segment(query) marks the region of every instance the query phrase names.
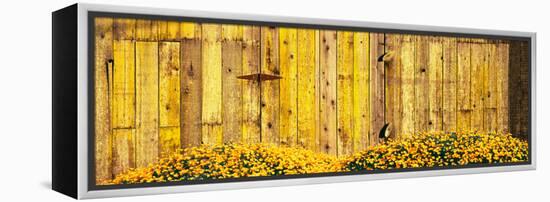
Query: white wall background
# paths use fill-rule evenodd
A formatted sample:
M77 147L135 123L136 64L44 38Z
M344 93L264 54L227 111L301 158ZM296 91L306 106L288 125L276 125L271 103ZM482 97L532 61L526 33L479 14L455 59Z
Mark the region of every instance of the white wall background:
M445 2L438 0L398 0L356 1L342 0L322 1L274 0L262 2L258 0L160 0L140 1L123 0L119 1L97 0L89 3L110 3L126 5L260 14L352 20L494 29L538 32L537 55L537 108L537 142L538 170L532 171L407 179L286 187L253 189L110 199L106 201L273 201L469 201L538 201L549 198L550 177L548 135L549 128L548 120L550 96L546 88L550 86L548 60L544 56L550 54L550 27L548 23L550 6L539 0L505 1L488 2L477 0L457 0ZM49 1L2 1L0 9L0 191L1 201L27 200L54 201L66 201L70 199L50 190L51 174L51 12L76 2L63 0Z

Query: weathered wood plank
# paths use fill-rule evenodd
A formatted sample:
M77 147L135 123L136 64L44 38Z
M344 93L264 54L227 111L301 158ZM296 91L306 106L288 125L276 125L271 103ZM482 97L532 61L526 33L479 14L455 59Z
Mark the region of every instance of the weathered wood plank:
M445 37L443 43L443 70L442 74L443 80L443 97L443 130L447 132L457 131L457 88L459 87L459 83L457 81L457 67L458 63L457 46L456 38ZM462 88L462 84L460 84L460 88Z
M181 69L180 71L181 75L180 79L181 83L180 91L181 101L181 131L181 147L199 146L202 142L202 115L202 85L201 54L202 56L201 46L202 42L201 37L202 30L200 25L195 23L181 23L181 33L184 33L181 43Z
M124 41L115 40L113 44L114 65L113 68L113 79L112 122L112 128L135 128L135 51L134 41L129 40L122 40Z
M470 76L471 72L471 44L468 39L458 39L457 50L458 57L457 68L457 86L457 95L457 130L462 131L470 130L470 123L472 111L470 98L471 82L470 84L471 78Z
M337 118L338 136L337 143L338 141L337 154L340 156L348 155L353 153L353 78L354 44L353 32L339 31L337 33Z
M443 87L442 88L443 82L443 48L442 37L429 37L428 52L429 56L428 65L429 99L428 128L429 131L442 131L443 129Z
M202 140L203 144L213 145L222 143L222 129L223 125L222 120L222 84L221 43L221 25L217 24L202 24L202 87Z
M158 27L158 32L159 40L164 41L176 41L180 39L180 22L174 21L157 21Z
M392 138L397 138L401 131L401 110L402 112L401 75L402 63L401 59L403 44L402 40L403 36L399 34L386 34L387 53L392 53L394 54L393 58L389 61L385 62L386 67L385 74L386 78L385 79L386 83L385 88L385 117L386 123L391 123L393 131L392 129L390 136Z
M135 138L134 140L135 133L135 129L113 129L113 156L112 160L113 166L113 175L115 176L122 173L127 171L132 168L135 168L136 165L135 160Z
M111 140L111 117L110 106L111 98L110 93L112 90L110 87L112 79L110 79L112 72L111 66L108 62L113 56L113 18L96 18L94 23L95 29L95 62L94 60L95 67L94 72L95 78L94 82L95 102L95 117L94 121L95 129L95 183L100 184L104 183L112 177L112 163L111 159L112 155Z
M369 85L370 55L369 50L370 46L369 41L369 33L365 32L354 32L353 81L353 146L353 151L356 152L366 149L369 144L370 115L369 100L370 96Z
M318 77L318 67L316 63L316 34L315 30L309 29L298 29L297 33L298 43L298 49L297 47L298 57L297 61L298 69L298 79L297 84L298 94L297 98L298 112L298 146L314 151L317 150L316 125L316 115L319 107L316 104L316 87L317 89L316 77Z
M430 95L430 88L429 75L432 70L429 64L430 55L429 50L429 36L414 36L415 45L414 50L414 72L413 76L414 84L414 100L413 98L414 106L414 126L412 131L423 132L428 130L429 116L429 101L433 99ZM406 84L408 81L403 76L403 84ZM403 104L406 105L408 101L403 100ZM406 96L407 91L402 91ZM406 62L402 64L406 67ZM403 109L405 114L405 109Z
M336 107L337 95L336 83L337 79L337 35L336 31L322 30L320 32L320 54L319 58L320 66L320 82L319 86L320 90L320 106L319 110L320 114L320 146L320 151L332 155L337 155L337 111Z
M508 92L509 78L509 43L501 41L500 43L497 43L496 66L496 73L497 81L496 85L497 109L497 132L504 133L509 133L509 96Z
M256 80L247 80L243 82L243 94L242 98L243 114L243 124L242 126L243 142L252 143L259 143L261 139L260 128L261 130L260 117L260 83ZM248 74L259 73L260 71L260 27L254 26L243 26L243 52L242 54L243 58L242 62L243 68L242 70L244 75Z
M487 68L487 47L484 40L480 39L472 39L471 50L471 73L470 71L471 86L470 90L471 100L472 114L470 122L470 129L476 131L482 131L485 129L484 124L484 119L483 115L485 98L483 95L484 89L484 73Z
M159 85L158 76L159 71L158 64L158 42L136 42L136 140L136 167L143 167L156 161L159 153L158 142L159 133L158 129L159 123L159 108L158 89Z
M496 41L491 40L484 46L487 46L487 67L483 73L484 84L483 91L483 96L485 100L483 112L484 127L486 131L493 132L497 132L497 98L497 75L498 77L497 68L498 64L499 64L497 55L498 53Z
M279 47L280 53L279 60L281 77L280 84L280 144L283 146L296 146L298 138L298 102L297 104L298 96L298 68L297 64L298 52L298 45L297 30L294 28L279 28Z
M136 40L145 41L153 41L158 40L158 33L159 29L158 27L158 23L152 20L137 19L136 23L135 38Z
M402 93L401 102L401 129L399 135L407 136L412 135L415 131L415 87L414 83L415 77L415 53L416 47L415 43L414 36L410 35L404 35L402 41L402 46L400 54L401 60L401 91L397 91Z
M133 40L135 39L136 23L136 19L126 18L114 18L113 27L113 38L116 40Z
M223 70L222 75L222 83L223 89L222 93L223 105L223 143L240 143L242 136L242 106L241 102L242 90L242 80L236 78L242 74L242 26L238 25L222 25L222 66Z
M270 144L278 144L279 142L279 80L268 80L260 83L261 89L261 141ZM280 75L279 67L278 32L275 27L261 27L261 47L260 45L261 72L267 74L276 75Z
M509 82L509 117L510 131L514 136L526 139L529 126L529 104L530 100L529 95L529 46L528 42L524 41L512 41L510 45L509 54L510 67L508 80Z
M370 122L369 145L372 146L376 145L379 141L378 133L385 123L384 122L384 104L385 100L384 95L385 86L384 81L384 61L378 61L378 57L384 53L384 46L385 46L383 33L370 33L370 70L369 74L370 80L369 87L370 97L369 95L370 109Z
M160 42L159 45L159 128L159 144L161 154L166 154L174 152L179 148L181 144L180 134L181 114L180 104L181 96L180 98L181 91L180 87L181 83L180 78L180 70L181 66L180 61L180 42Z

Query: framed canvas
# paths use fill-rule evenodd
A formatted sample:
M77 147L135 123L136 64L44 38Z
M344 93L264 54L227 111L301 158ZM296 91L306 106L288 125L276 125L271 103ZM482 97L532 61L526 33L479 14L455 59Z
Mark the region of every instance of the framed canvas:
M535 33L319 19L284 17L88 4L76 4L53 12L53 189L76 198L90 198L337 182L525 170L535 169Z

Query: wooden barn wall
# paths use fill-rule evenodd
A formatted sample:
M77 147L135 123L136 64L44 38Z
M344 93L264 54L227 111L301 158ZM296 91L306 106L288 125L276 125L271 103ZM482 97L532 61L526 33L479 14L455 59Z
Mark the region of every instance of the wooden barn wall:
M131 168L142 167L154 162L162 155L180 148L205 144L213 145L227 143L266 143L284 146L294 146L338 156L348 155L378 143L378 131L387 122L392 124L392 137L406 136L421 131L446 131L469 130L511 132L524 135L527 129L527 97L528 88L526 47L525 43L510 43L505 41L444 37L274 27L146 20L139 19L97 18L95 22L95 130L96 182L101 183ZM278 75L280 79L258 81L242 79L236 77L255 73ZM509 81L520 81L520 85L511 85ZM384 61L377 60L386 52Z

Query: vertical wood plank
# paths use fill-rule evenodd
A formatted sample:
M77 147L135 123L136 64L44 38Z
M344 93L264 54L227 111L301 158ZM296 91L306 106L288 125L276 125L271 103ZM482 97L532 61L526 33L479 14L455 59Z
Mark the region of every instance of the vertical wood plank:
M412 131L423 132L428 130L429 108L429 101L433 99L430 95L430 88L429 75L432 70L429 64L430 55L429 50L429 36L414 36L415 43L414 52L415 50L414 61L414 68L415 68L413 76L414 80L414 126ZM407 84L407 80L403 78L403 84ZM408 101L403 100L403 104L406 105ZM406 95L408 91L403 91L404 95ZM403 113L406 113L405 108ZM404 62L403 64L405 67L406 65Z
M508 82L509 80L509 115L510 133L517 137L523 138L527 138L527 135L529 124L529 89L529 46L528 42L524 41L512 41L510 45L509 54L510 65Z
M443 74L442 72L443 81L443 130L447 132L457 131L457 89L458 85L457 78L457 67L458 63L457 46L456 38L445 37L443 43ZM463 84L460 84L461 89Z
M348 155L353 153L353 76L354 47L353 32L339 31L337 33L337 109L338 137L337 142L338 156Z
M134 152L135 142L134 137L135 129L129 129L113 129L113 157L112 161L113 165L113 175L115 176L122 173L127 171L132 168L135 168L135 150Z
M182 22L180 27L182 35L181 48L181 71L180 69L181 77L180 79L181 83L180 92L181 100L181 131L181 147L199 146L202 141L202 90L202 62L201 57L202 53L201 44L202 44L201 37L202 30L200 24Z
M320 92L320 106L319 110L320 114L320 146L320 151L332 155L337 155L337 111L336 107L337 95L336 83L337 79L337 35L336 31L328 30L320 30L320 55L319 59L320 63L320 86L319 84Z
M136 19L124 18L114 18L113 27L113 38L116 40L134 40L135 38Z
M415 55L416 47L414 37L416 36L408 35L404 35L402 40L403 40L400 56L401 56L401 91L397 91L402 93L401 108L401 129L399 135L407 136L412 135L415 131L415 87L414 83L415 77Z
M470 84L471 76L470 78L471 70L471 44L469 39L463 39L457 38L457 52L458 56L457 69L457 84L461 84L457 88L457 129L460 131L465 131L470 130L470 123L472 110L471 106L470 95L471 86Z
M242 81L236 78L242 74L242 26L238 25L222 25L222 66L223 70L222 75L222 82L223 89L222 93L223 105L223 143L237 143L241 141L242 136L242 132L241 128L242 124L242 107L241 103L242 89Z
M109 87L110 85L109 74L113 74L109 70L108 60L113 58L113 18L96 18L94 23L95 29L95 68L94 72L95 78L94 82L95 102L95 120L94 118L95 132L95 184L101 184L112 178L112 166L111 129L110 94L111 89Z
M203 144L215 145L222 143L222 129L223 125L222 120L222 84L221 43L221 25L217 24L202 24L202 74L203 78L202 83L202 140Z
M112 117L112 128L135 128L135 54L134 42L130 40L115 40L113 44L114 65L113 68L113 91L112 110L113 108Z
M298 110L298 146L314 151L317 149L316 126L316 116L318 108L316 104L316 87L317 89L316 79L318 70L318 66L316 64L316 34L315 30L309 29L297 29L298 47L297 46L298 57L297 61L298 71L298 82L297 80L298 88L297 98Z
M180 22L174 21L166 21L162 20L164 21L155 21L158 25L158 32L159 40L166 41L175 41L180 39Z
M498 80L497 65L499 64L497 54L497 45L495 40L489 40L485 46L487 46L487 67L484 72L483 76L484 80L483 96L485 100L483 111L484 121L484 127L486 131L493 132L497 131L497 93L497 78Z
M279 80L267 80L260 83L261 89L261 141L270 144L278 144L279 142ZM262 73L274 75L280 75L279 67L278 32L276 27L261 27L261 49L260 47L261 69Z
M298 68L297 64L298 52L298 45L297 30L294 28L279 28L279 32L280 68L282 78L280 81L280 144L284 146L296 146L298 137L298 102Z
M158 32L159 30L158 25L159 24L152 20L137 19L136 22L135 38L136 40L145 41L149 41L147 40L153 41L158 40Z
M157 159L159 154L158 141L159 133L158 129L159 123L159 109L158 88L159 84L158 77L158 42L136 42L136 140L136 167L142 167L146 166L150 163L154 163Z
M379 138L378 133L385 123L384 122L384 104L385 100L384 95L385 86L384 81L384 61L378 61L378 57L380 57L384 52L385 45L384 38L385 34L381 33L370 33L370 49L369 47L370 55L370 66L369 75L370 79L369 88L370 95L369 96L370 121L369 146L374 146L379 142Z
M358 152L364 150L369 144L370 115L369 100L370 96L369 87L370 83L369 80L370 60L369 47L370 49L369 38L369 33L365 32L356 32L354 33L353 80L353 127L353 151Z
M385 117L386 123L391 123L393 131L392 129L390 136L392 138L397 138L401 131L401 110L402 112L401 104L402 100L401 87L401 74L402 64L401 57L403 45L402 39L404 35L396 34L386 34L387 53L394 53L392 60L385 62L387 67L385 71L385 83L386 81L385 90Z
M471 118L470 123L471 130L478 131L484 131L484 119L483 115L485 98L483 95L484 87L484 73L487 68L487 60L486 56L487 52L487 47L484 40L480 39L472 39L471 50L471 70L470 74L471 80L471 86L470 90L471 100L472 114Z
M159 45L159 128L160 126L159 132L160 154L168 154L175 151L178 148L180 148L181 141L180 136L180 117L181 119L180 98L181 91L180 70L181 66L180 61L180 42L160 42Z
M509 97L508 93L509 77L509 43L501 41L500 43L497 43L496 65L497 89L496 87L497 105L497 132L504 133L509 133Z
M252 143L259 143L261 139L261 135L260 131L261 127L260 120L260 85L258 80L247 80L243 82L243 94L242 98L243 114L243 124L242 126L243 142ZM256 73L260 73L260 27L254 26L243 26L243 52L242 54L243 58L242 62L243 66L242 70L244 75Z
M442 101L443 97L443 87L442 89L443 81L442 76L443 70L443 48L442 37L430 37L429 40L428 54L429 54L428 66L429 98L429 103L428 126L428 131L439 131L443 130L443 105Z

